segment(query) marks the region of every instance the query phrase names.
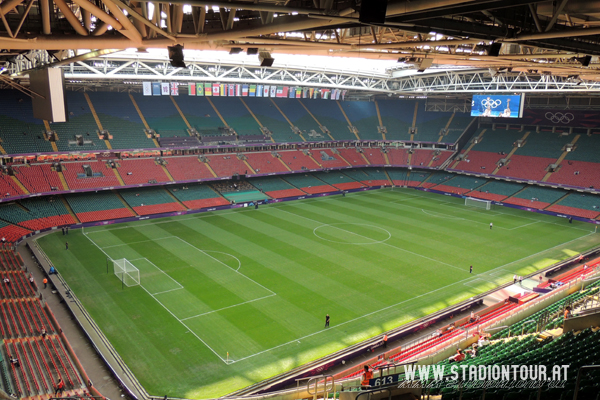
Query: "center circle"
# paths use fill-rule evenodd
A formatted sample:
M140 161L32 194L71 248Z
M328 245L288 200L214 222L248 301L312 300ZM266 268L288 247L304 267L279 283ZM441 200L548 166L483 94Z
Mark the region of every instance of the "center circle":
M383 243L391 238L391 233L385 229L374 225L357 223L335 223L331 224L325 224L315 228L312 234L323 240L335 243L355 245L365 245Z

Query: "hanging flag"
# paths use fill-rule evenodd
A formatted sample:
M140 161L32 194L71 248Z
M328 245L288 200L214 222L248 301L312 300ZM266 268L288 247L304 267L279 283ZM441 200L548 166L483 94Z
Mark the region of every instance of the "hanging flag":
M232 97L235 96L235 84L229 84L228 87L228 96Z
M302 89L301 87L297 87L296 90L296 98L301 98L302 96Z
M196 83L189 83L188 88L188 95L193 96L197 95L196 94Z
M315 89L313 88L309 88L309 98L313 98L315 91Z
M333 89L331 92L331 100L335 100L336 92L337 94L337 89Z
M150 82L143 82L143 95L146 96L151 96L152 94L152 83Z
M256 97L256 85L250 85L249 88L249 96L252 97Z
M239 97L242 95L242 85L240 84L236 84L235 87L235 95Z
M153 96L160 96L161 94L161 84L157 82L153 82L152 85L152 92Z
M263 93L263 85L257 85L256 93L256 97L262 97Z
M212 92L213 96L219 96L220 91L220 87L219 84L215 83L213 83L212 88Z
M339 89L336 90L335 100L340 100L341 92L341 90Z
M302 88L302 98L307 98L308 94L308 88L304 87L306 88Z
M168 82L164 83L161 83L161 94L163 95L167 95L167 97L170 93L170 86Z
M289 87L287 92L286 97L291 98L295 98L295 88L293 87Z
M278 88L276 86L272 85L270 87L270 97L275 97L277 96Z
M202 83L198 83L197 86L197 96L204 96L205 92L204 94L205 89L204 88L204 84Z
M269 97L270 89L270 85L265 85L263 89L263 97Z
M344 100L346 93L347 95L347 90L343 90L341 96L342 100Z
M171 96L178 96L179 93L178 89L178 85L180 85L176 82L171 82Z
M322 89L321 92L322 99L329 99L330 93L330 89Z
M220 96L227 96L227 85L225 84L220 84Z
M283 93L284 93L284 87L278 86L276 89L276 97L278 98L285 97Z
M248 97L248 89L249 89L247 84L243 84L242 87L242 96L246 97L247 95Z
M212 96L212 84L210 83L205 83L205 96Z

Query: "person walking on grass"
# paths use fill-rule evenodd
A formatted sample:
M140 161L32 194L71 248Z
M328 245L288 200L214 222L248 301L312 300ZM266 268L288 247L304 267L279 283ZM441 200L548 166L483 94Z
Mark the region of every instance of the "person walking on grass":
M490 229L491 231L493 227L493 223L491 222L490 222Z
M330 318L329 314L327 314L325 320L325 328L328 328L330 324Z
M473 267L471 264L470 269L470 270L471 275L473 271Z
M69 248L69 246L68 242L65 242L65 249L68 250Z

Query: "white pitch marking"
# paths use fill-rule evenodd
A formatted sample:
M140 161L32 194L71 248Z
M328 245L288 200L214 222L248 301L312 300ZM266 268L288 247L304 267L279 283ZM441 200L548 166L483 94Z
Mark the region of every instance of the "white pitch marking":
M277 295L273 293L269 295L258 298L229 306L203 313L181 319L181 321L183 321L191 319L210 314L221 311L227 309L240 306L246 304L250 303L264 299L275 296Z

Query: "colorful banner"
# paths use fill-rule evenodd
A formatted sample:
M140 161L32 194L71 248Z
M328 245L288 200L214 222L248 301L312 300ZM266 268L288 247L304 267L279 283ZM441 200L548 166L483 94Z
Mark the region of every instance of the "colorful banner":
M205 83L205 96L212 96L212 84L208 83Z
M264 88L263 93L263 97L269 97L270 89L270 85L265 85Z
M303 91L301 87L297 87L296 90L296 96L294 97L298 98L302 98L302 93Z
M242 85L240 84L236 84L236 96L241 97L242 93Z
M170 86L168 82L164 83L161 83L161 94L164 95L170 95Z
M243 85L242 86L242 96L247 97L248 95L248 86L249 85L245 84Z
M270 97L276 97L277 95L278 88L276 86L272 85L270 87Z
M161 94L161 84L157 82L153 82L152 85L152 92L153 96L160 96Z
M197 86L197 96L204 96L205 89L204 88L204 84L202 83L198 83Z
M293 98L295 98L295 87L289 87L291 88L287 88L289 89L288 94L286 97Z
M228 87L228 96L232 97L235 96L235 84L229 84Z
M212 86L212 92L213 96L219 96L220 90L220 85L216 83L215 82Z
M256 96L257 97L262 97L263 93L263 85L257 85Z
M143 95L146 96L151 96L152 94L152 83L150 82L143 82Z
M347 95L347 90L343 90L341 96L342 100L346 99L345 98L346 93Z
M255 97L256 95L256 85L250 85L249 88L249 96L251 97Z
M197 95L196 94L196 83L189 83L188 88L188 95L193 96Z
M227 96L227 85L225 84L220 84L220 96Z
M178 88L179 84L176 82L171 82L170 87L170 92L171 96L177 96L179 95L179 91Z

